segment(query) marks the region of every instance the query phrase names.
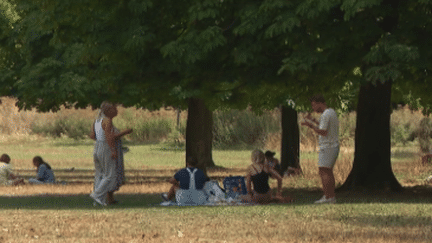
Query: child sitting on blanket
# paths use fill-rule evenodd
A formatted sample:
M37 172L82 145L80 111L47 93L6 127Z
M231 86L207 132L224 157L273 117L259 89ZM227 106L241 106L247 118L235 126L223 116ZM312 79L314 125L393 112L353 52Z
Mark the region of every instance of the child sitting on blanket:
M196 168L197 162L194 158L188 156L186 163L186 167L178 171L169 181L172 185L173 184L168 193L161 194L162 198L166 201L172 200L175 196L178 205L201 205L205 203L207 198L203 190L205 183L209 180L208 178L201 169Z
M3 154L0 158L0 185L13 185L15 186L21 184L25 184L23 179L18 178L13 172L12 167L10 164L10 158L7 154Z
M37 178L30 178L29 181L30 184L40 184L51 183L55 183L55 177L50 165L43 160L40 156L37 156L33 158L33 165L38 168L37 169Z

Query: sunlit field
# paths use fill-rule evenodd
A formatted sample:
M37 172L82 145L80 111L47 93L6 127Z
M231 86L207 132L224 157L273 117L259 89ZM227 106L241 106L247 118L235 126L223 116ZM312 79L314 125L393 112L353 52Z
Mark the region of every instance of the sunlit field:
M283 184L283 194L292 196L296 199L292 204L252 206L180 207L161 207L159 193L169 190L169 184L162 180L146 183L143 177L150 176L157 171L167 178L176 170L184 166L184 150L161 144L127 144L131 151L125 155L126 171L141 170L142 179L124 185L116 195L119 204L106 207L94 207L88 195L92 189L91 179L85 179L82 183L72 182L60 185L1 187L0 242L206 242L414 242L430 242L432 238L432 191L426 181L427 176L432 173L431 166L421 164L416 146L393 148L393 169L400 182L410 190L401 194L370 195L363 193L339 193L337 205L314 205L313 201L321 196L319 179L317 173L317 154L311 150L301 153L302 176L285 178ZM3 143L1 149L11 155L13 165L18 169L30 169L32 156L39 154L55 168L92 169L92 144L90 140L77 141L65 138L61 139L28 138L24 141ZM250 150L214 150L213 155L215 163L222 168L209 170L209 175L219 178L231 175L244 175L244 170L250 163ZM336 184L343 183L351 168L353 156L352 148L342 149L335 168ZM276 188L276 181L271 180L271 187Z
M397 142L392 148L392 168L398 180L406 189L401 193L384 192L379 194L372 194L365 192L337 192L337 205L314 205L313 202L321 197L321 186L317 170L316 137L305 129L302 134L300 161L303 174L295 177L285 177L283 181L283 196L293 196L294 203L246 206L160 207L160 193L168 191L170 185L165 181L185 165L185 153L183 144L174 144L168 140L139 142L127 138L125 144L131 151L125 154L126 183L115 196L120 203L106 207L95 207L89 195L93 187L93 143L89 138L75 140L63 135L56 139L31 132L33 125L42 121L62 117L94 118L96 111L89 109L81 111L63 110L59 113L40 114L33 111L21 113L9 105L14 100L6 99L0 109L2 116L0 123L0 152L9 154L16 172L27 179L36 174L32 165L32 158L37 155L41 156L54 168L57 178L63 184L31 186L0 187L0 243L5 242L432 242L432 185L426 180L432 173L432 165L421 163L418 141L408 141L408 135L401 133L403 144ZM208 170L209 176L222 184L223 177L244 175L246 167L250 164L250 155L253 148L275 150L280 156L280 132L268 135L261 145L249 148L223 149L213 149L213 159L218 168ZM343 117L346 136L334 170L337 185L343 184L351 169L354 152L348 130L352 130L353 114L348 114ZM120 109L120 113L127 115L136 112L145 120L166 117L173 119L174 111L161 111L152 114L146 111ZM404 117L406 123L414 124L422 118L420 114L401 111L396 115L395 124ZM271 187L276 188L276 180L271 180ZM185 115L184 111L181 118L184 123Z

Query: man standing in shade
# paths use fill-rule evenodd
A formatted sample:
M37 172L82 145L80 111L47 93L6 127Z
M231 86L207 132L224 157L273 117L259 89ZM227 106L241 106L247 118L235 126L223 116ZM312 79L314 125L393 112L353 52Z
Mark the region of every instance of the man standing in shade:
M336 112L331 108L327 107L325 99L322 95L316 95L310 98L313 111L318 113L322 113L319 122L312 118L310 114L307 115L301 125L307 126L316 132L319 136L319 160L318 158L319 173L322 181L324 196L314 203L336 203L335 190L335 180L333 172L333 168L339 153L339 141L338 137L339 129L339 121Z

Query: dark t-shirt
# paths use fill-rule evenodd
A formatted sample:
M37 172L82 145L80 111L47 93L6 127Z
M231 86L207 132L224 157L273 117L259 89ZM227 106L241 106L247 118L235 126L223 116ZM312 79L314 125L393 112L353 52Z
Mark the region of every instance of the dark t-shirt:
M254 191L255 191L260 194L264 194L268 192L270 189L268 181L269 179L269 174L262 170L261 172L253 176L251 176L251 180L253 184Z
M180 170L174 175L174 178L178 181L180 185L180 189L188 190L191 187L189 186L190 180L190 175L186 168L184 168ZM198 170L195 173L195 188L198 190L202 190L204 186L205 182L209 180L201 169L195 168L189 168L192 174L194 170Z

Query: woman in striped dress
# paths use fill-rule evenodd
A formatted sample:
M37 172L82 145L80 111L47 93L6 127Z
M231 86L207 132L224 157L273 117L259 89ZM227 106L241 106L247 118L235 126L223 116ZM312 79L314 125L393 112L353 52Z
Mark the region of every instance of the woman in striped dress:
M97 203L104 206L115 203L113 193L118 190L123 183L124 179L124 169L121 137L131 133L133 129L127 129L121 132L113 126L112 120L118 113L116 105L103 101L99 114L92 127L92 131L90 137L95 140L94 152L93 154L95 166L95 175L94 190L90 195L95 201Z

